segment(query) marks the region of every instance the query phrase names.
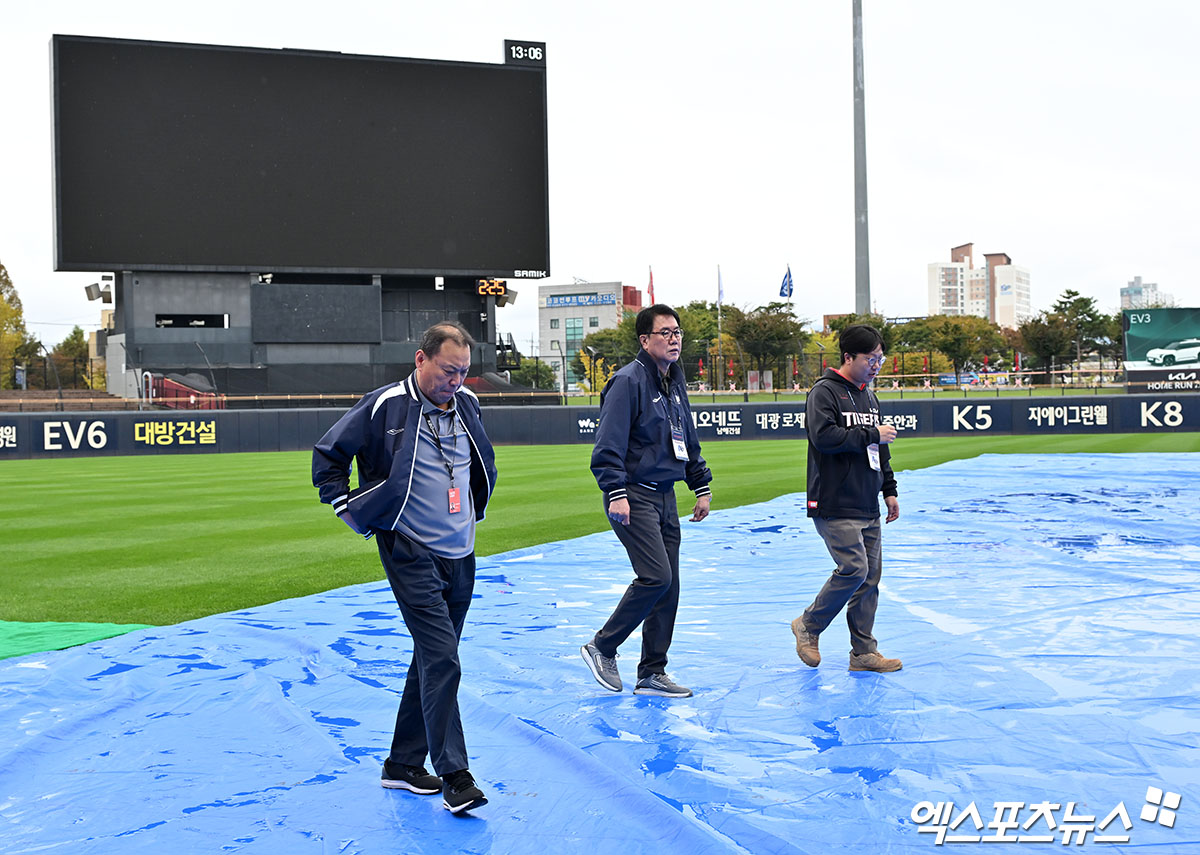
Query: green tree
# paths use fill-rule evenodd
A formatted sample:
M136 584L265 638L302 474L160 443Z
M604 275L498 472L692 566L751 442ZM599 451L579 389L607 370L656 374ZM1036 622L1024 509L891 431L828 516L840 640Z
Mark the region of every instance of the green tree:
M1068 288L1053 305L1050 310L1061 317L1066 325L1075 348L1076 363L1078 368L1085 353L1095 352L1098 347L1098 340L1104 331L1104 316L1098 309L1094 298L1081 296L1077 291Z
M511 381L515 384L537 390L555 391L557 387L556 377L553 367L548 363L526 357L521 360L521 367L510 372Z
M52 349L50 357L56 365L58 374L64 386L78 387L80 380L88 389L92 387L89 359L89 347L87 339L82 328L76 325L68 335Z
M641 348L636 335L636 316L631 314L623 318L617 327L598 330L584 337L579 350L572 360L571 367L577 377L587 376L587 369L581 357L582 352L590 354L589 347L595 350L596 358L603 358L607 364L621 366L634 359Z
M1103 368L1103 359L1109 359L1116 367L1124 359L1124 338L1122 318L1122 312L1118 310L1114 315L1102 315L1098 334L1095 341L1097 352L1101 360L1101 368Z
M87 339L82 328L76 325L71 332L60 342L55 346L52 353L66 360L72 360L76 359L85 360L89 357L89 347Z
M1039 366L1047 370L1051 368L1054 360L1070 354L1073 342L1072 332L1063 317L1057 313L1043 311L1036 316L1021 323L1018 327L1023 344L1022 351L1035 357Z
M714 391L725 391L731 382L738 388L745 388L746 358L741 349L740 344L729 332L723 331L719 339L715 339L709 344L705 381Z
M724 388L728 381L724 369L715 373L713 367L719 352L723 357L732 357L737 363L739 359L738 349L730 335L731 328L740 322L744 315L743 310L736 306L722 304L719 311L716 302L694 301L676 309L680 316L680 323L684 336L681 358L686 373L694 372L694 379L699 380L700 359L704 359L705 369L704 383L717 388ZM740 375L740 368L735 368L735 383ZM717 347L719 330L721 334L721 346Z
M972 315L953 316L949 315L938 315L923 319L924 324L917 328L927 339L928 345L942 354L948 359L955 374L956 384L960 382L961 369L972 363L981 363L984 356L997 353L1004 343L998 327L984 318Z
M891 323L881 315L874 313L861 314L849 313L830 320L829 325L831 331L838 335L849 326L856 324L868 324L878 330L883 338L885 352L890 352L897 343L897 336L900 326Z
M12 388L14 380L14 364L24 361L27 365L31 354L36 355L36 343L32 341L25 327L22 304L16 289L5 266L0 262L0 388Z
M680 325L684 332L685 345L691 342L710 342L715 339L718 333L718 314L716 304L703 301L693 301L684 306L675 308L680 316ZM722 316L726 309L722 306Z
M745 358L761 372L771 365L777 364L787 356L802 351L811 334L804 330L804 323L796 319L789 304L773 302L743 314L730 325L729 332L737 341Z

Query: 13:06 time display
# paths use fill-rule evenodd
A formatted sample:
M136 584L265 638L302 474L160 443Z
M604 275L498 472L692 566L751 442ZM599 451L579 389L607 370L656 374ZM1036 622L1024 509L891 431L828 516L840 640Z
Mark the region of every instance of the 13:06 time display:
M505 40L505 64L545 65L546 57L545 43Z

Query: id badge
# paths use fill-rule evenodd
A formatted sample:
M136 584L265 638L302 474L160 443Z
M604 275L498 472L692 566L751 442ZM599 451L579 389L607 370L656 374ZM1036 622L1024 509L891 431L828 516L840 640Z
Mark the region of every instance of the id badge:
M455 487L448 488L448 496L449 514L455 514L461 511L460 489Z
M878 443L872 443L867 446L867 454L870 467L876 471L881 471L880 453Z
M688 453L682 429L672 427L672 438L674 453L676 458L681 461L688 461Z

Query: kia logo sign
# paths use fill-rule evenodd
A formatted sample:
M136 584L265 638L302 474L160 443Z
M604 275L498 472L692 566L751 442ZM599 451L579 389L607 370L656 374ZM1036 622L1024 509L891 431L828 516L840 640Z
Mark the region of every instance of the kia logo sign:
M1191 372L1186 373L1182 372L1176 372L1168 375L1167 379L1171 381L1193 381L1197 379L1197 372Z

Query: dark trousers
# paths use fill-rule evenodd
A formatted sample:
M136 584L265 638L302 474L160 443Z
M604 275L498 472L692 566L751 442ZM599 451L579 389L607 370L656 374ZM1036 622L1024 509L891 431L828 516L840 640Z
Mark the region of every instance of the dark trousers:
M399 706L389 760L394 764L423 766L427 753L438 776L469 767L457 699L461 671L457 647L472 596L475 573L475 554L457 560L440 557L396 531L379 531L377 541L383 567L413 642L413 656Z
M628 554L635 576L613 613L594 639L595 645L604 656L614 656L618 648L638 626L642 624L642 650L637 672L638 679L665 672L668 648L671 644L680 591L679 566L680 528L674 491L659 492L631 484L627 490L631 523L627 526L610 519L611 525Z
M878 599L878 589L881 576L881 528L879 519L822 518L813 517L814 523L836 565L835 570L801 618L805 627L812 634L820 634L844 607L851 638L851 652L860 655L877 651L877 641L872 634Z

